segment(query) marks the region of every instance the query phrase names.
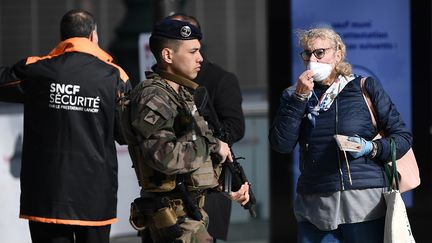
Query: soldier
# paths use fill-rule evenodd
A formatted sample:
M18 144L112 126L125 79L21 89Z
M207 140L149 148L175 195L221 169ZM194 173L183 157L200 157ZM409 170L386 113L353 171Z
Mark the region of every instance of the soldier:
M245 131L245 119L241 105L242 101L242 96L238 79L235 74L227 71L211 61L204 55L201 65L201 69L197 76L193 81L208 90L208 109L202 114L208 123L215 136L232 146L231 145L243 138ZM218 239L227 241L231 212L231 200L219 193L211 193L206 196L204 208L208 214L210 219L208 231L216 243ZM181 13L176 13L166 18L181 20L192 24L201 30L199 22L195 17Z
M157 61L157 69L148 79L138 84L131 93L126 103L122 121L129 151L141 189L141 197L132 202L131 223L136 229L145 230L145 235L149 234L153 242L212 242L212 237L207 233L208 216L203 209L205 194L210 190L219 190L219 177L222 163L233 160L228 144L214 137L203 117L198 113L191 90L199 86L191 80L195 78L200 69L203 59L200 53L200 40L202 36L200 30L189 23L177 20L164 19L155 25L150 38L150 48ZM243 205L249 201L249 187L246 182L239 190L227 196ZM217 162L212 162L209 154L217 154L221 159Z

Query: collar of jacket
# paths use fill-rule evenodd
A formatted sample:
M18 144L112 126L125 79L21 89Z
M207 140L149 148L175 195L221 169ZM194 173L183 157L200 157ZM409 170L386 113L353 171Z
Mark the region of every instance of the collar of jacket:
M83 37L73 37L75 38L70 38L63 41L58 44L49 54L49 56L55 56L60 55L67 52L81 52L93 55L94 56L105 62L112 62L113 58L103 50L96 44L92 42L87 38Z
M43 57L33 56L27 58L26 64L30 64L47 58L51 58L69 52L79 52L86 53L92 55L96 57L102 61L112 64L113 58L99 47L99 46L90 41L88 38L82 37L73 37L75 38L70 38L63 41L58 44L48 55Z
M121 79L125 82L130 79L124 70L117 65L112 62L113 58L96 44L92 42L87 38L83 37L76 37L70 38L65 40L61 42L46 56L41 57L37 56L28 57L25 64L31 64L47 58L52 58L68 52L77 52L86 53L94 56L102 61L111 65L115 67L119 70Z

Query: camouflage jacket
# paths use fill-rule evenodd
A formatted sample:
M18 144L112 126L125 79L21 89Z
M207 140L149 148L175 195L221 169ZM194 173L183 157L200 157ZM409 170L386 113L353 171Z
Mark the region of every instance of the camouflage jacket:
M172 175L183 174L189 175L198 174L198 182L193 179L186 183L189 187L203 185L207 188L217 186L217 178L209 154L218 150L218 140L214 137L203 118L199 115L194 103L192 94L185 87L181 86L178 93L163 79L155 74L152 79L145 80L136 86L129 96L129 116L127 120L131 130L126 137L129 145L129 150L141 186L146 189L145 183L150 181L152 185L147 191L168 191L175 187ZM162 185L163 188L157 186L167 179L171 180L170 186ZM163 178L154 174L161 174L166 177ZM149 174L148 168L155 170Z

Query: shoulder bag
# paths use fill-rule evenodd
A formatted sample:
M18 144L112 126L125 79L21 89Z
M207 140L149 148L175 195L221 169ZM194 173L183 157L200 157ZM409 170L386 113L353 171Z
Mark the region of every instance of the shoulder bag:
M396 163L396 148L395 143L393 139L391 139L390 142L392 162L391 168L388 164L385 164L386 173L390 184L388 191L383 193L387 206L385 219L384 238L384 243L415 243L409 220L404 202L401 196L399 189L399 183L397 169L398 163Z
M397 171L399 174L399 189L401 193L411 190L415 188L420 185L420 179L419 170L415 156L411 147L406 154L398 160L396 161L397 167ZM367 77L363 77L360 82L362 93L368 107L374 127L377 128L377 119L376 112L374 108L368 93L364 86L365 81ZM381 134L385 134L381 132L373 140L378 139L382 137ZM390 167L392 162L389 162Z

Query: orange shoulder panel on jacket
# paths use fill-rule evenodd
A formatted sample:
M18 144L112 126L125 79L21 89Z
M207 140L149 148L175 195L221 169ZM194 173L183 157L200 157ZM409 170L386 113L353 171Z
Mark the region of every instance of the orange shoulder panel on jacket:
M120 78L121 78L123 82L127 82L129 79L129 78L125 71L119 66L111 62L107 63L115 67L119 70L120 74Z
M67 52L81 52L93 55L102 61L117 68L120 73L120 78L126 83L129 79L129 78L125 71L119 66L113 63L112 62L113 58L96 44L92 43L88 38L79 37L75 37L63 41L58 44L47 56L39 57L35 56L27 58L26 64L31 64L41 60L54 57L63 54Z
M28 57L26 61L26 65L32 64L44 59L52 58L52 56L43 56L45 57L31 56L33 57Z

